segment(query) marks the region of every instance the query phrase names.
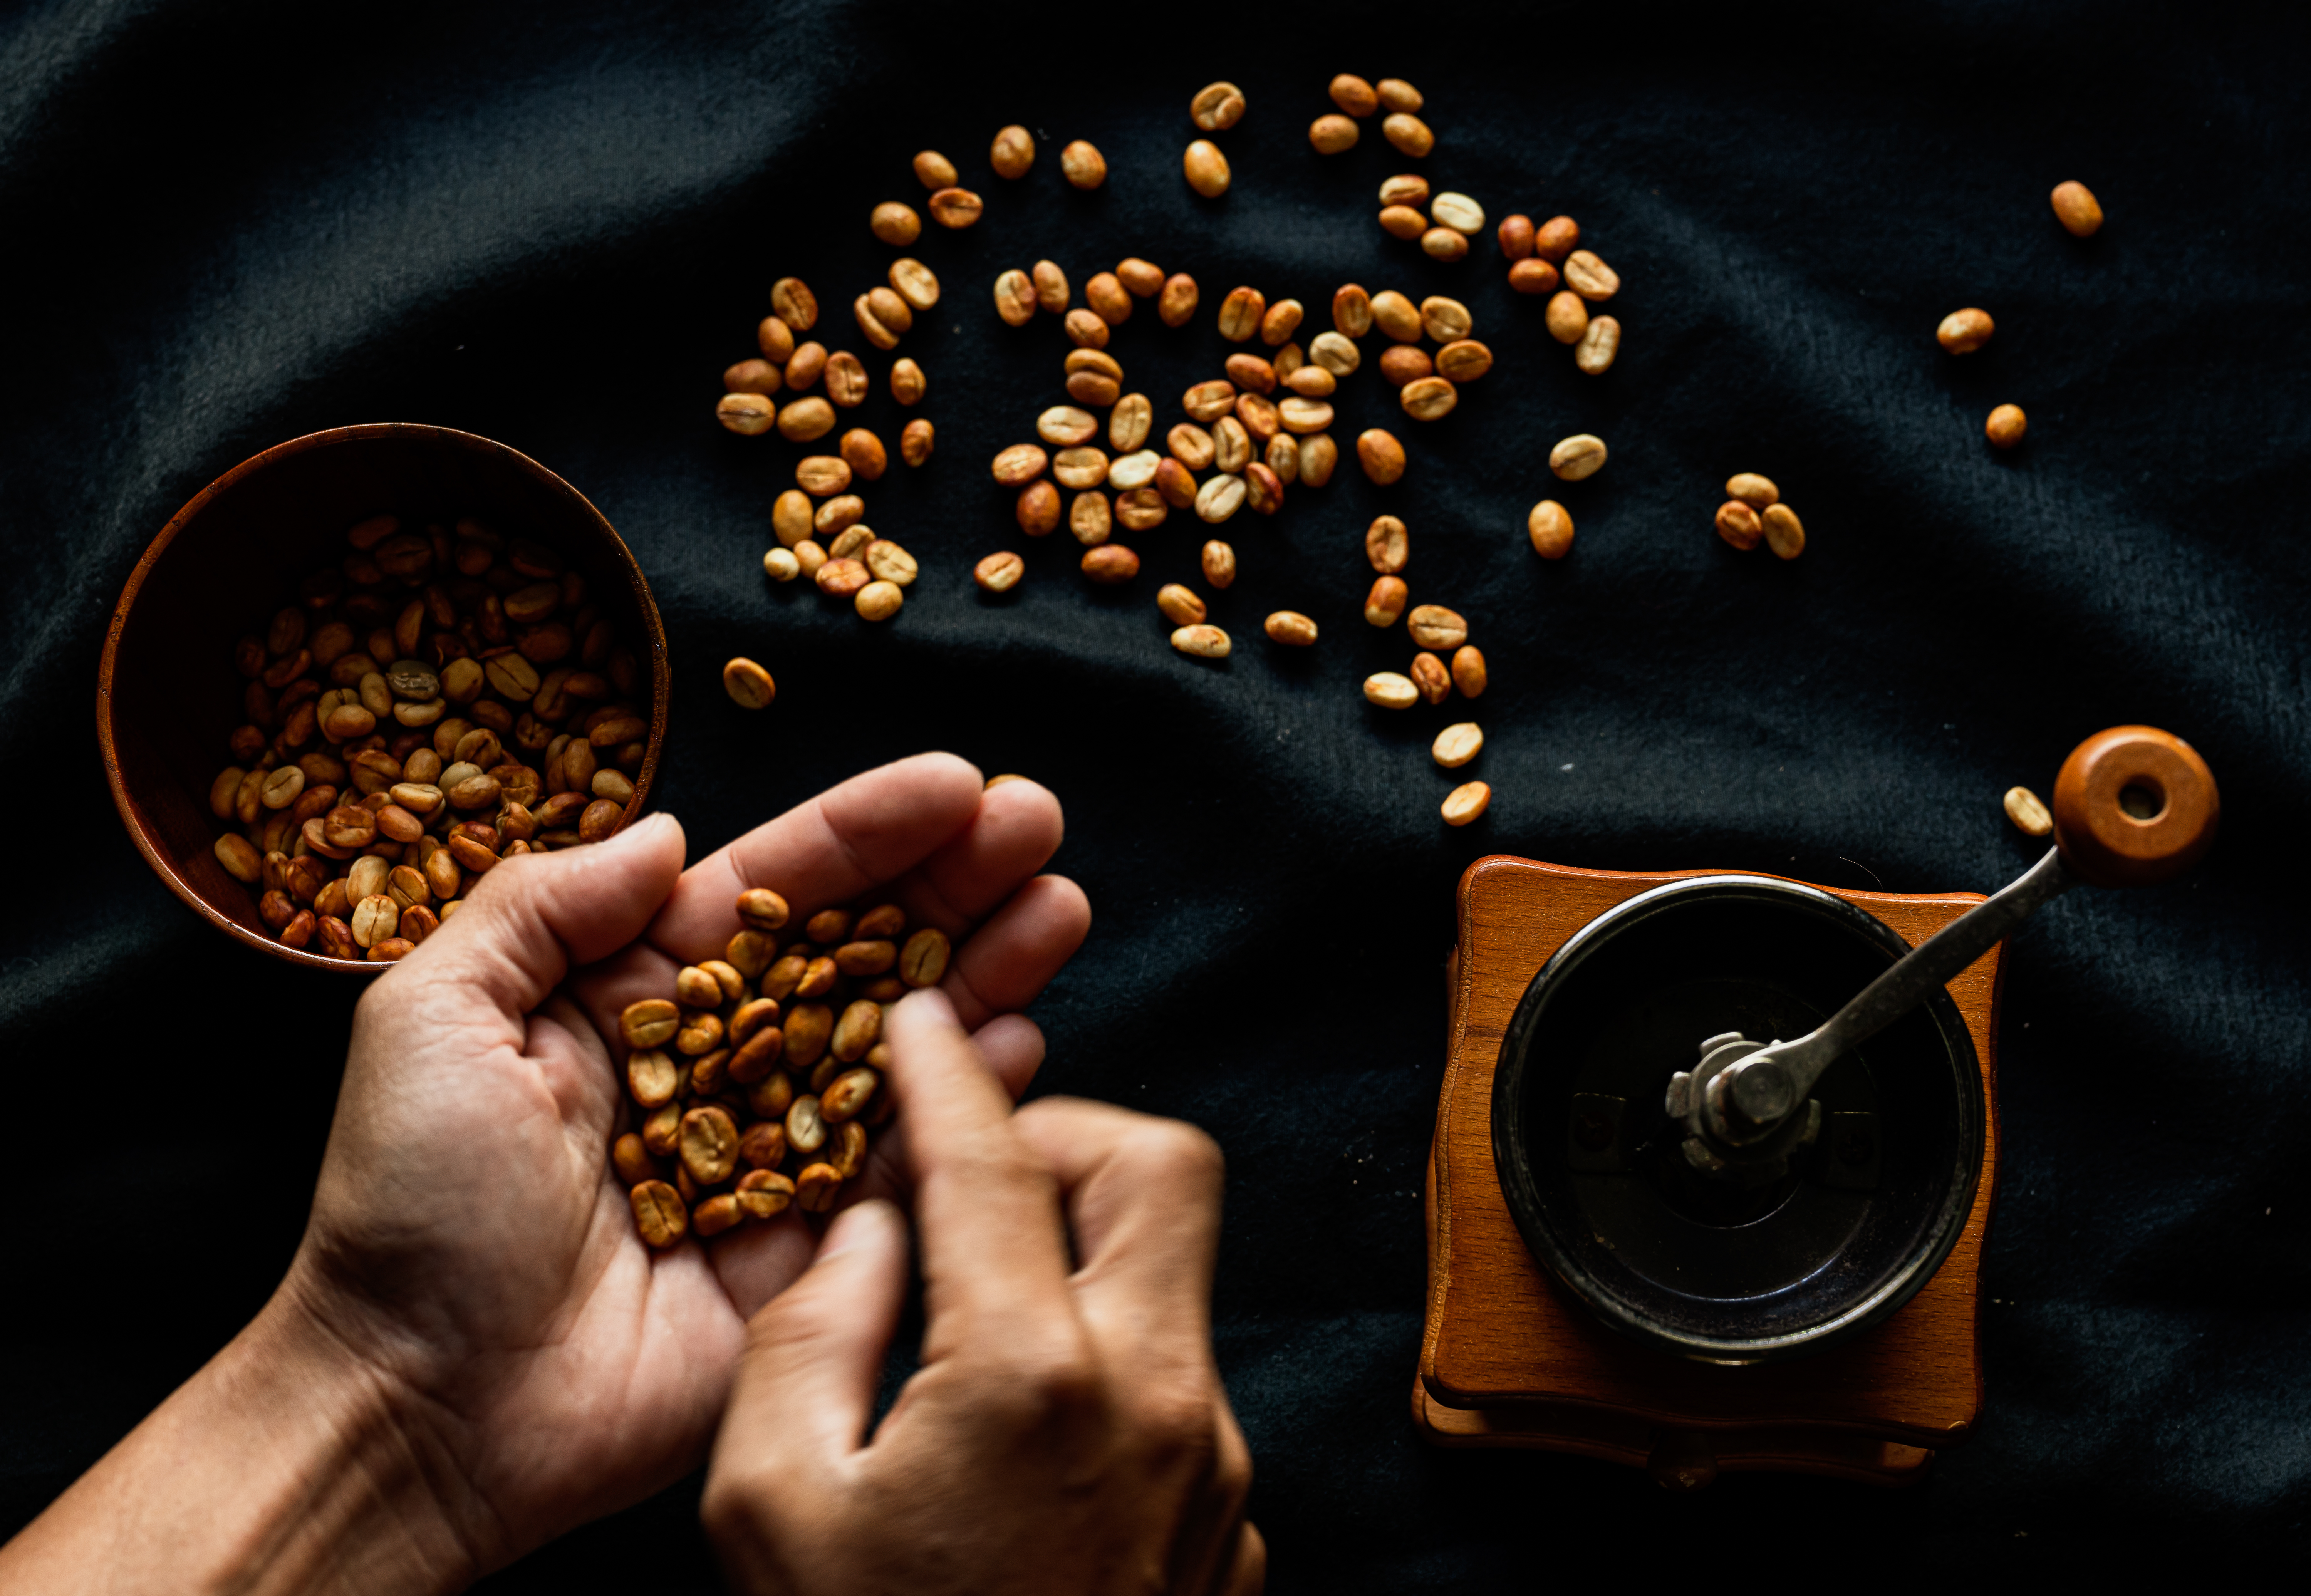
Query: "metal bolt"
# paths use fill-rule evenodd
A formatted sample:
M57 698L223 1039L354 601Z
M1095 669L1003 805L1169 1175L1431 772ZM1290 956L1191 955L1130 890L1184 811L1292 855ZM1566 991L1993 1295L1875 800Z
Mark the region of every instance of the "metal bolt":
M1786 1117L1793 1105L1794 1095L1788 1072L1775 1060L1771 1060L1735 1068L1729 1082L1731 1108L1755 1126L1775 1123Z

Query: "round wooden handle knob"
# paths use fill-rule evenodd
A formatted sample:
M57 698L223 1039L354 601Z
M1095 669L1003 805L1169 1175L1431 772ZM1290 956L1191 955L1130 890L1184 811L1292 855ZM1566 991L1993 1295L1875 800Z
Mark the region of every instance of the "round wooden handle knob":
M2067 868L2089 884L2108 886L2147 885L2171 878L2194 865L2212 845L2219 826L2219 799L2215 779L2202 758L2184 740L2157 728L2132 725L2106 728L2078 745L2064 763L2055 781L2052 807L2055 837Z

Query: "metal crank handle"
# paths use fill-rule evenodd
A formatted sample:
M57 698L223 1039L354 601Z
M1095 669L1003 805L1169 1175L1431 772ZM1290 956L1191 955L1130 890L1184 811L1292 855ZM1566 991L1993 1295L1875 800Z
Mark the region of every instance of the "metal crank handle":
M1704 1111L1711 1136L1734 1145L1760 1140L1806 1102L1820 1076L1833 1061L1919 1006L2050 901L2080 882L2112 886L2145 885L2170 878L2195 864L2214 841L2219 816L2219 798L2211 772L2193 749L2173 735L2150 727L2124 726L2100 732L2074 749L2057 775L2053 808L2056 846L2019 878L1901 958L1817 1029L1796 1041L1774 1042L1725 1068L1723 1086Z

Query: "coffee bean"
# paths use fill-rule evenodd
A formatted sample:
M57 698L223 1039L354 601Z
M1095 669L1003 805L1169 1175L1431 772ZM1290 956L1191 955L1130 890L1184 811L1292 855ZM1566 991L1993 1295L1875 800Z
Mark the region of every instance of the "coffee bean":
M893 400L903 406L911 406L920 400L926 389L927 380L922 368L911 359L903 357L894 363L890 381Z
M1966 309L1952 313L1942 320L1937 330L1937 340L1945 350L1954 354L1964 354L1978 349L1989 340L1994 330L1994 324L1988 312L1976 309Z
M2084 185L2070 179L2057 186L2050 195L2053 207L2062 226L2075 237L2087 238L2098 231L2104 221L2104 214L2095 196Z
M1767 508L1761 517L1766 543L1776 557L1785 561L1794 559L1804 550L1806 536L1802 523L1793 510L1785 503L1777 503Z
M667 1249L679 1243L689 1231L689 1215L685 1205L674 1187L660 1180L646 1180L632 1188L630 1199L639 1232L646 1243L654 1248Z
M723 671L723 681L726 691L733 701L744 709L757 710L767 707L775 698L775 685L769 673L751 659L739 657L728 661Z
M901 458L911 467L920 467L929 458L933 449L935 436L933 423L924 418L917 418L908 422L901 435Z
M917 312L929 311L938 303L941 288L935 275L920 261L908 257L902 257L894 262L887 272L890 287L911 310Z
M1715 528L1722 538L1737 550L1746 551L1755 548L1763 536L1763 526L1757 510L1740 500L1731 500L1721 506L1714 519Z
M1371 303L1374 324L1389 338L1402 343L1417 342L1424 334L1419 310L1408 297L1391 289L1372 296Z
M2027 428L2027 418L2020 407L2010 404L1998 406L1990 413L1985 424L1985 436L1993 446L2002 449L2013 448L2022 440Z
M766 397L750 392L732 392L726 394L718 404L716 414L721 424L733 432L749 436L760 435L772 428L778 414L777 407Z
M1337 291L1331 302L1335 331L1348 339L1360 338L1369 331L1373 324L1372 299L1361 286L1348 283ZM1344 375L1356 368L1352 362L1345 368L1334 367L1337 374ZM1311 355L1314 355L1315 345L1311 345Z
M2012 824L2028 836L2043 838L2052 833L2054 824L2046 807L2031 789L2019 786L2009 789L2002 798L2002 807Z
M948 187L932 194L928 204L933 221L944 227L957 230L970 227L979 220L983 211L983 205L979 196L964 188Z
M1356 121L1344 115L1328 114L1318 118L1311 126L1308 135L1311 144L1319 154L1327 155L1341 153L1352 148L1358 141L1360 131Z
M1508 274L1508 282L1513 291L1524 295L1552 294L1558 290L1560 275L1557 267L1548 261L1535 257L1515 260Z
M1383 573L1374 581L1364 606L1364 616L1369 624L1382 628L1393 625L1402 615L1408 599L1408 588L1400 577Z
M1343 74L1334 76L1329 87L1330 97L1341 110L1351 116L1360 118L1371 116L1378 108L1380 102L1373 87L1367 81L1352 74Z
M1286 610L1271 613L1265 620L1264 628L1271 641L1292 646L1310 646L1318 639L1318 626L1312 619L1301 613Z
M1228 162L1218 148L1208 140L1198 139L1188 145L1183 157L1183 169L1188 184L1199 195L1207 198L1216 198L1225 193L1230 185L1231 174Z
M1179 627L1170 634L1170 643L1177 651L1206 658L1225 658L1230 654L1232 645L1227 633L1221 628L1206 623Z
M1388 709L1408 709L1419 702L1420 694L1416 685L1408 677L1398 673L1382 672L1367 676L1362 689L1366 699L1376 706Z
M1000 129L995 137L990 151L990 161L999 177L1015 180L1025 176L1031 168L1035 157L1034 138L1025 127L1014 125Z
M1442 817L1449 825L1462 826L1472 823L1482 815L1489 805L1491 789L1484 781L1471 781L1455 789L1444 800L1441 807Z
M1425 605L1413 608L1408 621L1408 627L1414 641L1422 648L1435 650L1456 648L1467 641L1467 622L1456 612L1443 606Z
M1016 586L1024 573L1024 561L1015 554L1002 552L983 557L973 569L973 580L982 589L995 593L1006 592Z
M1181 272L1166 278L1158 297L1158 317L1168 327L1179 327L1191 318L1199 302L1199 289L1194 278Z
M1375 519L1370 525L1365 538L1365 546L1368 561L1374 571L1386 576L1402 572L1408 562L1408 532L1404 522L1393 516L1384 515Z
M1221 540L1210 540L1204 544L1199 554L1199 567L1207 581L1217 589L1225 589L1233 584L1236 572L1236 562L1232 545Z
M1463 234L1445 227L1429 227L1419 235L1420 245L1424 253L1437 260L1450 262L1464 258L1469 249L1468 238Z
M1615 317L1599 316L1591 320L1575 347L1575 363L1578 370L1588 375L1601 375L1610 368L1617 357L1621 336L1620 325Z
M1218 311L1217 328L1221 336L1233 342L1245 342L1258 332L1267 308L1264 294L1251 286L1238 286L1225 296Z
M1740 501L1760 511L1776 501L1780 497L1777 486L1771 479L1757 474L1742 473L1731 477L1724 486L1729 498Z
M1190 117L1196 126L1205 131L1223 130L1234 126L1244 114L1245 100L1243 92L1231 83L1222 81L1209 83L1197 92L1190 101Z
M1411 344L1394 344L1382 352L1378 362L1379 370L1383 380L1399 388L1430 376L1434 370L1434 362L1427 352Z
M1170 583L1160 589L1156 597L1157 606L1164 615L1176 625L1188 625L1200 623L1207 619L1208 610L1203 600L1182 584Z
M1100 152L1086 141L1075 140L1064 146L1060 155L1062 175L1070 185L1080 190L1095 189L1103 184L1107 175L1107 165Z
M1406 111L1397 111L1383 118L1382 133L1400 152L1415 158L1422 158L1431 153L1435 144L1435 135L1420 118Z
M1387 431L1375 428L1361 432L1356 440L1356 450L1360 464L1370 480L1379 485L1388 485L1400 479L1406 467L1406 458L1400 443Z
M1110 445L1120 455L1129 455L1143 449L1152 427L1153 414L1152 405L1145 395L1130 394L1121 397L1110 415L1108 428Z
M903 247L913 242L920 234L921 225L920 215L910 206L899 202L883 202L875 206L870 215L870 231L877 240L887 244Z
M1416 420L1427 421L1436 420L1450 413L1457 405L1458 390L1452 382L1438 377L1429 377L1407 384L1400 393L1400 402L1404 410Z
M814 396L793 402L778 413L779 433L789 441L808 442L824 435L835 426L836 419L833 406L824 398Z
M1432 745L1432 759L1442 768L1459 768L1472 761L1480 753L1484 740L1480 728L1474 722L1463 722L1448 727L1439 733Z
M1590 320L1586 303L1580 295L1569 290L1557 292L1549 301L1545 312L1545 321L1548 333L1561 344L1577 344L1586 331Z
M1591 476L1604 465L1607 456L1606 444L1600 439L1591 434L1578 434L1565 438L1554 446L1549 455L1549 465L1553 474L1565 481L1580 481Z

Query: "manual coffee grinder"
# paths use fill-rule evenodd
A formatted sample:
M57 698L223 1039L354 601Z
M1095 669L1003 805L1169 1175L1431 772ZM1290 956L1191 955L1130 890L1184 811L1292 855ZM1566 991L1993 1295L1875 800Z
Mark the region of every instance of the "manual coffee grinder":
M1722 1469L1781 1470L1895 1485L1920 1478L1936 1452L1966 1440L1982 1404L1977 1280L1998 1163L1995 1051L2004 938L2036 909L2074 885L2134 885L2166 880L2193 865L2214 840L2219 805L2212 773L2187 743L2150 727L2099 732L2070 754L2054 786L2054 848L1995 896L1845 892L1750 873L1605 873L1496 855L1472 864L1461 881L1447 1065L1426 1179L1429 1283L1414 1417L1438 1445L1535 1447L1642 1465L1671 1487L1705 1486Z

